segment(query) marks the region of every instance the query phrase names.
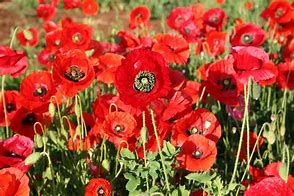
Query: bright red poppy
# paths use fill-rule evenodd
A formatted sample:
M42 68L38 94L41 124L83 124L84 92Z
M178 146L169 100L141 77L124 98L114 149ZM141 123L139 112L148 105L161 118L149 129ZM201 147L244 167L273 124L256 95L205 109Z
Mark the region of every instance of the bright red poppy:
M7 116L8 124L9 125L11 120L15 115L17 111L21 108L21 105L19 99L19 95L18 91L4 91L5 103ZM6 126L5 114L4 112L3 101L2 96L0 96L0 126Z
M51 73L46 71L34 71L24 78L20 86L20 103L27 109L31 111L40 112L38 113L47 112L48 110L49 104L52 96L55 96L56 92L56 89L54 83L53 84Z
M11 168L5 168L0 170L0 195L7 196L30 196L29 180L28 176L17 168L9 167Z
M237 105L239 102L239 96L243 90L243 86L238 80L236 72L234 69L233 64L233 60L230 58L226 59L222 60L216 61L209 66L207 71L206 73L207 79L204 83L206 87L206 91L215 99L223 103L230 105Z
M38 45L39 41L39 34L37 30L38 29L36 29L32 27L29 28L24 30L22 30L18 31L17 36L17 38L22 46L31 46L33 47Z
M237 26L234 32L231 36L231 42L232 46L254 46L258 47L264 43L266 36L266 32L260 27L256 25L249 23L248 24L244 24Z
M206 43L208 44L208 48L206 48L206 52L209 54L211 54L215 57L220 55L224 53L225 49L226 38L227 34L226 32L211 31L206 34Z
M290 62L286 62L278 65L278 73L277 82L279 87L283 89L287 89L292 90L294 89L294 64Z
M44 48L44 49L40 51L37 57L38 63L42 65L48 69L50 69L53 65L53 64L55 57L55 51L52 50L48 48Z
M168 17L167 18L167 23L169 27L173 29L178 30L186 24L188 23L186 22L193 21L194 19L194 14L191 7L177 7L173 9L172 9Z
M155 41L154 46L153 44L152 51L154 51L160 53L165 59L167 63L174 64L185 65L189 57L190 53L189 46L185 39L180 36L171 34L159 34L154 37Z
M142 5L137 7L132 10L131 11L129 17L129 27L132 29L134 29L138 27L140 28L145 27L147 27L149 22L150 16L150 11L148 7Z
M46 47L54 51L56 51L61 47L65 44L61 42L62 37L62 29L58 28L54 30L47 33L46 32L45 39L46 43Z
M289 61L290 62L294 60L294 37L290 38L288 42L286 44L283 54L285 61ZM294 28L293 29L294 31Z
M112 189L111 188L110 182L102 178L93 178L95 179L91 179L88 185L86 186L85 191L85 196L95 196L99 195L107 196L111 196Z
M191 135L197 134L202 135L216 143L221 136L221 127L216 117L208 110L204 108L199 108L196 110L191 112L176 122L173 128L173 131L171 139L172 144L176 146L182 146L183 144L188 138Z
M200 83L196 81L192 81L190 80L186 82L186 86L183 88L183 92L187 94L187 95L191 97L192 101L192 104L194 104L198 102L199 102L200 96L201 98L201 94L203 90L203 85ZM206 98L206 93L204 92L202 99L203 100L207 99Z
M131 32L125 31L126 30L121 30L116 34L115 39L116 43L126 50L133 49L139 46L140 45L140 41L138 37L136 36Z
M5 140L1 141L0 142L0 168L6 167L8 166L17 168L23 172L27 172L30 169L30 165L25 165L25 160L32 152L34 147L34 143L30 138L23 136L19 135L15 135Z
M81 4L81 0L63 0L64 9L66 10L77 9L75 8L80 8L82 3Z
M58 87L59 90L65 95L70 97L76 95L80 91L86 89L91 84L93 80L95 75L93 65L91 65L89 60L84 52L80 50L76 49L74 50L70 50L66 52L61 52L56 55L56 59L53 64L53 70L52 72L53 80Z
M61 34L61 39L62 47L66 49L77 49L86 50L89 46L92 36L92 29L90 26L73 22L67 22L67 23L63 25L63 28Z
M137 49L130 52L122 61L122 65L118 67L116 74L115 82L115 86L120 95L120 99L127 104L137 107L141 108L147 106L152 101L158 98L167 96L170 89L169 68L166 63L163 57L158 53L144 49Z
M232 48L232 52L231 52L234 59L234 68L237 74L238 81L243 84L247 84L248 82L249 77L251 76L255 82L261 82L265 85L268 84L268 85L274 82L277 75L277 69L274 64L270 63L269 62L269 55L263 50L259 48L250 46L248 47L237 46Z
M95 1L97 0L83 0L82 3L82 11L85 16L91 16L96 15L99 11L99 4Z
M293 196L294 194L290 187L284 180L279 177L266 177L253 185L248 188L250 189L245 190L244 196L256 196L260 194L270 196L278 196L276 195L283 196Z
M252 10L254 6L254 2L251 0L247 0L249 1L245 2L244 6L246 10Z
M21 75L27 70L28 66L27 57L25 53L21 51L15 51L5 46L0 46L0 76L3 75L10 75L15 78L19 77Z
M179 164L179 167L186 170L193 172L206 171L210 169L213 165L216 159L217 154L217 150L215 142L212 141L201 135L197 134L192 134L194 135L189 136L187 140L182 145L180 153L176 158Z
M204 13L203 18L204 24L208 25L210 27L215 28L217 31L221 31L224 26L226 25L227 21L227 16L223 9L219 8L211 8Z
M266 19L269 18L271 22L276 23L276 22L279 23L284 24L290 22L290 20L293 20L293 17L294 11L291 5L291 3L286 0L275 0L270 3L270 5L261 13L261 17L266 18Z
M57 11L57 10L56 6L48 4L39 4L37 8L36 9L37 15L38 17L43 19L44 21L48 21L52 19L55 15Z

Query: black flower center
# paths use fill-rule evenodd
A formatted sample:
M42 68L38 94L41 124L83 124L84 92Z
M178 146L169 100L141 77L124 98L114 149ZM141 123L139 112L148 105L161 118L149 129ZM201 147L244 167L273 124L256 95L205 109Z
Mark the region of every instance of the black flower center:
M243 43L247 44L251 44L253 40L253 36L250 34L243 34L241 38Z
M84 72L80 70L78 66L72 65L74 66L72 66L68 69L64 75L65 77L66 78L71 81L75 82L79 82L85 75L85 73Z
M75 33L72 37L72 41L75 43L79 43L81 41L82 37L80 33Z
M102 187L101 187L97 189L96 196L104 196L105 194L105 193Z
M25 125L31 125L35 123L36 122L36 118L34 113L30 113L28 114L27 114L25 118L22 119L22 124Z
M119 125L119 124L115 126L114 131L118 133L123 132L125 129L123 125Z
M192 153L192 154L194 158L199 159L202 157L203 153L202 151L198 150L197 150Z
M151 92L154 87L156 82L155 75L153 73L149 72L141 71L136 75L134 83L134 89L140 92L144 92L148 93Z
M49 62L53 62L55 59L55 55L53 54L49 54L48 58Z
M35 90L33 94L35 96L43 97L44 96L47 94L47 89L44 87L39 87L36 89Z
M16 110L16 107L14 103L7 103L6 106L6 110L9 114L10 113Z
M219 84L223 86L222 91L234 90L236 89L236 85L233 83L231 78L224 78L226 79L222 79L218 81L218 85Z

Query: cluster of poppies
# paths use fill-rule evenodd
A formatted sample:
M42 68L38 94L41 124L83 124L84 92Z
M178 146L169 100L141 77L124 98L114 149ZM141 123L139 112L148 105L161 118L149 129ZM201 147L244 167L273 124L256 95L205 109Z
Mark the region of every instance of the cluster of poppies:
M77 123L69 117L68 124L69 133L68 150L88 150L105 139L114 144L118 151L125 147L137 154L139 158L144 158L144 150L157 153L164 140L170 140L171 144L181 149L176 158L175 168L194 172L209 171L216 161L217 151L216 145L222 134L222 128L215 115L206 108L195 108L195 104L206 101L208 96L228 106L227 111L237 120L242 120L242 115L237 118L236 110L244 108L244 87L252 81L262 86L276 84L283 89L294 90L294 75L293 56L294 52L293 29L294 17L293 4L283 0L275 0L262 12L261 17L268 20L269 34L258 25L245 22L241 19L236 19L234 29L230 35L223 31L227 23L227 14L220 8L205 9L202 4L195 4L188 7L177 7L172 10L167 18L167 24L174 32L151 36L147 33L150 26L150 10L145 6L139 6L130 12L129 28L138 30L139 35L135 35L133 31L121 30L114 35L115 42L101 42L93 39L93 29L88 25L75 22L71 19L65 18L58 23L51 21L57 11L58 1L54 0L50 5L40 0L36 15L44 20L43 27L45 35L45 47L39 52L37 60L43 67L43 71L34 71L26 75L22 81L19 90L4 90L0 100L0 125L9 127L16 135L0 142L0 169L0 195L5 195L6 191L14 189L14 193L29 194L28 179L25 173L31 168L23 162L33 151L33 138L36 133L42 135L44 130L52 125L54 117L48 109L65 104L69 107L67 116L75 115L75 96L92 85L94 80L98 81L96 100L92 100L92 113L82 112L81 118L88 130L87 135L83 137L77 133ZM25 73L28 68L26 53L0 45L0 75L8 75L17 78ZM293 186L287 185L277 173L278 163L267 166L264 171L253 168L249 169L254 179L251 188L244 193L252 196L256 190L263 190L264 184L273 184L292 194ZM214 62L198 67L196 77L200 80L187 79L182 71L174 69L169 65L176 65L181 69L187 66L190 56L208 54ZM63 0L64 9L81 9L85 15L95 15L100 7L94 0ZM111 195L111 186L107 180L94 177L86 188L86 195ZM17 37L20 44L26 47L36 47L39 43L39 33L34 27L18 30ZM276 39L282 48L279 55L266 53L261 47L267 37ZM142 143L142 127L147 129L147 141ZM223 56L228 39L231 46L229 55ZM251 132L250 149L257 140L255 133ZM245 156L246 148L244 144L240 159ZM293 177L289 176L288 184L292 183ZM274 63L281 58L279 65ZM268 169L275 166L275 171ZM264 142L260 138L259 145Z

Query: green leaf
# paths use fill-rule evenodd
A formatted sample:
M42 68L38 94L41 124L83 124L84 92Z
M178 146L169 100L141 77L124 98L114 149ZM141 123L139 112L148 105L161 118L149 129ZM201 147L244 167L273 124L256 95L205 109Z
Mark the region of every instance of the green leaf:
M57 133L56 131L48 131L48 135L51 140L56 144L58 143L58 139L56 138L58 138Z
M120 153L123 158L133 160L135 159L135 155L128 149L127 148L123 148Z
M110 164L109 160L105 159L102 161L102 166L105 170L109 172L110 170Z
M48 179L50 180L54 179L52 177L52 173L50 168L48 166L45 171L43 173L43 177Z
M170 142L164 141L164 146L162 150L167 156L171 156L175 154L176 150L175 148Z
M137 187L140 183L140 178L138 178L132 175L128 175L127 178L125 174L124 176L128 179L129 179L128 183L126 185L126 189L130 192L131 192L135 191Z
M205 173L191 173L186 176L185 175L186 179L190 180L194 180L200 183L206 183L211 181L213 177L214 179L215 175L216 174L211 175L207 172L203 172Z
M30 31L26 29L23 31L25 39L30 40L34 39L33 38L33 36L31 32L32 31Z
M34 141L36 145L37 148L42 148L43 147L43 143L42 136L37 133L37 134L34 135Z
M25 165L31 165L37 162L41 156L41 153L39 152L35 152L33 153L26 158L25 161Z
M285 181L287 181L288 177L288 171L286 163L281 163L280 167L279 168L279 174L281 178Z

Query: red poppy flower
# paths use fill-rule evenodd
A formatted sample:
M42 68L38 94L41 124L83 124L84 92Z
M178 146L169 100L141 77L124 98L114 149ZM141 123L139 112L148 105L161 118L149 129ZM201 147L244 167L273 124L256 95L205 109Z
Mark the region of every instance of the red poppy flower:
M58 26L55 22L51 21L45 21L43 24L43 28L45 31L47 33L55 30L58 29Z
M290 38L286 45L283 54L285 61L289 61L289 62L294 60L294 36L291 40ZM294 31L294 28L293 29Z
M294 67L293 63L289 62L285 62L278 65L278 71L279 71L277 79L278 85L280 88L285 89L293 90L294 88Z
M67 96L72 96L76 95L80 91L85 89L92 83L95 74L93 66L90 63L86 55L83 51L75 49L76 50L70 50L66 52L60 53L56 55L56 59L53 64L53 70L52 72L53 80L56 84L62 93L63 93Z
M254 6L254 4L251 0L247 0L249 1L245 2L244 6L246 10L252 10Z
M15 135L5 140L1 141L0 142L0 168L6 167L8 166L17 168L23 172L27 172L30 168L30 166L29 165L25 165L25 160L32 152L34 147L34 143L31 139L24 136L19 135Z
M178 30L186 24L188 23L186 22L193 21L194 19L194 14L191 7L177 7L173 9L172 9L168 17L167 18L167 23L169 27L173 29Z
M44 126L49 127L50 124L52 120L47 114L41 114L28 111L26 109L22 108L18 110L15 115L14 118L11 119L11 123L10 128L14 133L18 133L22 135L26 136L32 139L33 138L34 138L35 133L34 126L36 122L38 122ZM41 134L42 135L43 134L42 130L39 125L36 125L35 128L37 133Z
M220 55L224 53L225 49L226 37L227 34L225 32L211 31L206 35L206 41L208 45L207 51L206 52L213 55L215 57Z
M69 10L79 8L81 7L81 0L63 0L64 9L67 10Z
M99 10L99 4L95 1L97 0L83 0L82 3L82 11L85 16L92 16L97 14Z
M244 96L242 95L240 95L238 101L239 99L239 104L238 102L237 106L232 106L226 105L226 111L230 117L231 116L234 120L238 121L242 121L243 119L245 107L245 103ZM250 103L248 103L248 112L250 108Z
M182 145L180 153L176 158L179 164L180 169L181 168L192 172L205 171L210 169L214 163L216 159L217 154L217 150L215 142L212 141L203 136L198 134L194 134L194 135L189 136L187 140Z
M291 20L293 20L293 17L294 11L291 6L291 3L286 0L275 0L270 3L270 5L261 13L261 17L266 18L270 18L271 21L283 24L288 22Z
M225 59L218 61L215 62L210 65L207 71L207 79L204 83L206 87L206 91L215 99L226 104L231 105L237 105L238 103L238 98L240 94L243 90L243 86L238 81L236 73L233 66L233 60L229 58L230 59Z
M9 125L11 120L15 115L17 111L21 108L21 105L19 101L19 93L16 91L4 91L5 102L8 121L8 125ZM0 96L0 126L6 126L5 116L3 104L2 96Z
M91 179L88 185L86 186L85 191L85 196L93 196L100 195L107 196L111 196L112 189L111 188L110 182L102 178L93 178L95 179Z
M225 2L225 0L216 0L216 1L219 5L223 5Z
M44 48L44 49L40 51L37 57L38 63L44 66L48 69L49 69L53 66L53 62L55 58L55 52L48 48Z
M94 67L97 71L96 70L97 80L99 81L108 84L114 83L115 78L115 74L117 70L117 68L121 65L121 61L124 57L120 55L112 53L106 53L106 54L99 56L99 63L98 65Z
M263 50L259 48L250 46L246 47L239 46L237 47L233 47L232 49L232 53L234 60L234 68L238 76L238 79L240 83L245 84L247 83L250 76L252 76L254 81L257 82L263 82L263 84L267 84L267 81L266 83L267 80L269 84L273 83L272 79L276 79L275 78L277 74L277 70L274 64L270 63L268 63L269 61L269 57L267 53Z
M62 37L61 39L62 34L62 30L58 28L59 29L53 30L55 31L51 31L47 33L46 32L45 39L46 43L46 47L54 51L56 51L65 44L61 42Z
M256 153L258 150L262 145L264 141L262 137L260 137L258 141L257 140L257 135L254 131L250 131L249 134L249 146L250 154L253 149L255 144L257 141L258 143L258 144L255 150ZM247 134L248 133L244 132L242 146L240 156L239 158L240 160L247 159Z
M150 17L150 11L148 7L144 6L139 6L131 10L129 17L129 26L132 30L133 29L137 27L141 28L146 26L147 28Z
M197 110L193 111L184 117L177 121L175 125L174 124L173 133L171 139L172 144L178 146L182 146L183 143L187 140L189 136L194 134L198 134L202 135L216 143L221 136L221 127L216 117L208 110L204 108L198 108Z
M152 48L152 52L153 51L160 53L165 59L167 63L185 65L189 57L190 52L188 43L187 43L185 39L180 36L176 35L168 34L159 34L155 36L155 42Z
M117 147L117 148L121 147L121 146L123 142L127 142L129 138L133 136L135 132L137 127L137 123L135 119L131 114L124 112L111 112L106 116L101 128L99 132L102 138L106 137L110 142L114 143Z
M86 50L89 46L92 36L92 28L89 26L88 25L71 22L70 22L64 25L61 33L61 39L62 47L64 47L66 49L77 49Z
M223 9L219 8L211 8L205 12L203 16L204 24L205 24L216 29L217 31L221 31L222 27L227 23L227 16Z
M264 40L265 42L266 35L264 30L258 26L250 23L246 24L243 24L236 27L236 31L234 33L231 37L231 42L232 46L254 46L258 47L263 44Z
M249 189L245 190L244 196L255 196L260 195L275 196L279 195L282 196L293 196L294 194L291 189L290 186L285 183L281 178L277 177L268 177L261 180L255 184L249 187Z
M140 45L140 41L138 37L136 37L133 33L123 30L121 30L116 34L115 39L116 43L120 45L123 48L128 49L132 49L138 47Z
M178 30L187 41L187 42L192 43L197 43L201 35L201 30L199 26L196 25L194 21L188 21L182 25Z
M187 95L191 97L192 101L192 105L193 104L198 103L201 96L201 94L203 90L203 85L201 83L194 81L190 81L190 80L186 82L186 86L184 87L183 92L187 94ZM206 95L204 92L204 95L202 99L203 100L205 100Z
M5 168L0 170L0 195L7 196L30 196L29 179L25 173L16 168L11 167L9 168Z
M20 101L23 106L27 109L31 111L35 111L41 113L48 111L48 109L51 97L55 95L56 91L56 89L53 82L51 77L51 73L46 71L34 71L24 78L21 84L20 89Z
M115 84L116 88L120 95L120 99L127 104L129 104L135 107L139 107L141 108L146 106L152 101L158 98L167 96L170 88L169 69L163 57L158 53L151 51L143 49L136 49L129 53L126 58L122 60L122 65L118 69L116 73Z
M38 34L39 34L37 30L35 28L31 27L25 30L22 30L18 31L17 36L17 37L19 41L22 46L31 46L33 47L38 45L39 41Z
M27 58L24 52L16 51L13 50L8 47L4 46L0 46L0 75L10 75L15 78L19 77L21 75L26 71L28 67Z
M36 9L37 15L38 17L44 19L42 20L48 21L52 19L55 15L57 10L55 6L54 5L46 4L39 4L37 8Z
M177 91L181 90L185 85L187 79L186 78L182 71L173 69L170 69L169 76L170 76L170 80L172 89L173 89Z

